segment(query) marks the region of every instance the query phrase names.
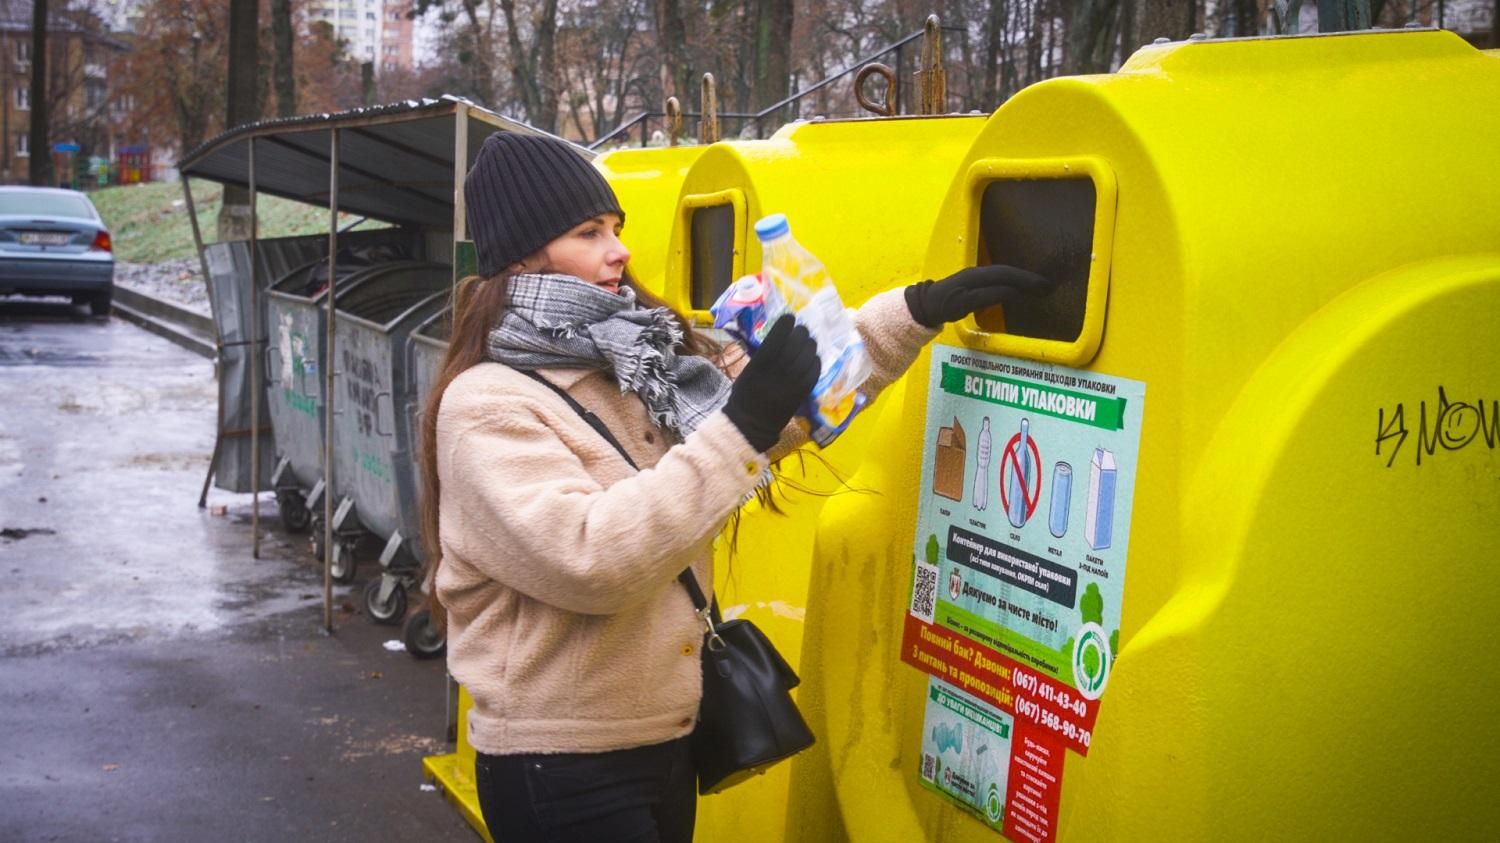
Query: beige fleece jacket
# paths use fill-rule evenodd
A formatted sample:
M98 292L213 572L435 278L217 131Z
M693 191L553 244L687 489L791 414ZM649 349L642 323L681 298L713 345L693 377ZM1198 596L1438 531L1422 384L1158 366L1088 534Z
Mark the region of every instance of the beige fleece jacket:
M542 374L603 420L641 469L638 474L550 389L503 365L484 362L456 377L444 393L436 425L442 559L435 581L436 592L449 613L447 666L475 701L467 719L469 743L485 754L600 752L664 742L692 732L701 693L700 647L704 630L677 575L690 564L706 593L713 580L712 543L730 514L753 489L767 462L720 411L679 444L653 426L635 393L622 394L610 374L580 370L546 370ZM866 390L872 395L901 375L935 333L912 321L900 289L876 295L857 313L856 322L875 366ZM777 456L806 440L794 423L771 454Z

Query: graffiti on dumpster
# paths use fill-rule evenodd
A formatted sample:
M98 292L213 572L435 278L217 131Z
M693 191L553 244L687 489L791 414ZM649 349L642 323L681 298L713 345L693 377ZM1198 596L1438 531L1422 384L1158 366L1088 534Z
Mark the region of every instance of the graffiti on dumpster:
M370 359L344 349L342 353L343 372L350 406L348 412L354 413L357 430L362 435L371 436L376 434L377 397L383 390L379 369Z
M296 329L292 314L282 314L277 329L276 357L279 363L279 370L274 373L281 385L282 399L289 408L310 418L316 418L316 401L310 394L304 379L316 377L318 367L306 335Z
M1119 642L1119 624L1145 387L1134 381L939 346L933 352L917 530L914 539L912 598L903 635L902 659L930 675L919 779L924 786L945 796L1012 840L1054 840L1065 751L1086 755Z
M1500 441L1500 401L1479 399L1472 404L1462 401L1450 401L1444 387L1440 384L1430 417L1428 401L1419 402L1417 413L1417 438L1414 454L1416 466L1421 466L1424 455L1430 460L1440 447L1448 452L1459 451L1480 441L1492 451ZM1384 407L1377 408L1377 431L1375 439L1375 455L1381 456L1384 447L1389 454L1385 467L1391 468L1409 437L1405 404L1399 402L1389 411Z
M370 359L348 349L343 349L341 354L346 395L350 404L345 411L353 414L356 429L363 437L377 437L382 434L378 427L379 397L385 389L381 376L381 369ZM392 481L391 467L381 454L355 444L352 445L354 462L367 474L387 483Z

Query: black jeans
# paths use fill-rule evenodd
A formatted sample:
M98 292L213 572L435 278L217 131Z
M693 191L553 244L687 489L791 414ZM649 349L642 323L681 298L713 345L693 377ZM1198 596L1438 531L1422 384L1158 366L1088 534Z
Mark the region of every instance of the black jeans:
M660 744L604 753L494 756L476 752L476 783L481 812L493 839L507 843L542 841L549 843L600 843L607 840L634 843L691 843L696 813L696 777L686 737Z

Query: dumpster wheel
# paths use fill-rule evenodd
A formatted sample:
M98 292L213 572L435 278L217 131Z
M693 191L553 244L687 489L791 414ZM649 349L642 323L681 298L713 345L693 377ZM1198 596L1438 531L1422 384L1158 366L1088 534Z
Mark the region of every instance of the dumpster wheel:
M364 597L367 617L375 623L383 625L398 625L406 614L408 600L405 587L398 582L392 590L387 600L383 602L379 598L384 575L370 581L365 588Z
M408 618L403 631L403 641L409 654L414 658L423 660L439 657L445 653L446 637L444 632L433 627L431 610L423 608L417 611Z
M358 542L356 538L342 537L336 534L334 540L336 550L331 568L331 578L334 582L347 585L354 581L357 567L355 556L355 550ZM314 517L309 538L310 548L316 561L322 563L325 557L324 534L321 524L321 519Z
M283 490L277 492L277 502L280 518L283 526L287 532L296 533L306 531L312 520L312 514L305 504L305 498L300 492L293 490Z
M330 572L332 580L337 583L344 585L354 582L357 568L357 562L355 555L356 541L342 538L335 536L335 548Z

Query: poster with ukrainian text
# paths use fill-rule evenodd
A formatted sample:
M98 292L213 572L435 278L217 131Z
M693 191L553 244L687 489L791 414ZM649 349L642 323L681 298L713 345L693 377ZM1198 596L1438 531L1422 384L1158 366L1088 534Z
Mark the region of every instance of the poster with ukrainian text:
M935 677L939 685L964 694L1014 720L1011 762L1027 775L1060 778L1063 750L1086 754L1118 644L1133 496L1136 485L1145 385L1138 381L939 345L932 353L918 519L914 538L913 585L903 638L902 659ZM1042 814L1029 832L1005 830L1013 839L1049 839L1053 819Z

